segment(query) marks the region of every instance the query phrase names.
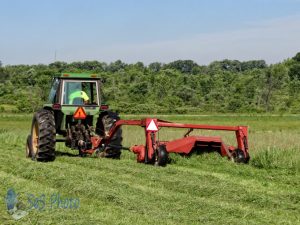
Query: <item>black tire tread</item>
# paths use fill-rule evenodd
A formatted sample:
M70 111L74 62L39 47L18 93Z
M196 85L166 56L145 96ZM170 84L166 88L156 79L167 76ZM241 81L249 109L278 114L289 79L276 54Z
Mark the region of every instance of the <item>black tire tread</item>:
M36 155L32 155L33 159L35 159L38 161L54 161L55 159L55 153L56 133L54 116L53 112L45 109L43 109L35 113L32 124L32 128L33 130L34 123L37 122L38 124L38 147L37 145L38 151Z
M166 146L164 145L160 145L157 150L157 162L156 160L155 165L164 167L165 166L166 166L169 160L168 151L167 153Z
M120 118L117 113L111 111L107 111L99 115L96 125L96 133L101 136L105 136L105 132L108 132L116 121L118 121ZM110 147L106 147L103 155L104 157L109 158L119 159L121 154L121 149L119 148ZM110 145L115 146L122 146L122 130L123 129L119 128L111 139L110 141Z
M249 158L248 154L246 158L244 152L240 149L235 149L232 153L232 155L234 162L239 163L243 163L247 164L249 162L250 156Z

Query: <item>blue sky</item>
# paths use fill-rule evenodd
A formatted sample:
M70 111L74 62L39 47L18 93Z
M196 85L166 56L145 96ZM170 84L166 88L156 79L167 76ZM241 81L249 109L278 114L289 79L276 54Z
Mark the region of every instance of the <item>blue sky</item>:
M108 62L120 59L129 63L141 61L146 64L157 61L165 63L179 59L191 59L200 64L207 64L215 60L230 59L246 60L257 59L264 59L269 63L276 63L294 55L300 51L300 0L135 0L34 0L0 0L0 23L1 27L0 44L0 59L3 64L24 64L51 63L55 60L70 62L75 61L96 60Z

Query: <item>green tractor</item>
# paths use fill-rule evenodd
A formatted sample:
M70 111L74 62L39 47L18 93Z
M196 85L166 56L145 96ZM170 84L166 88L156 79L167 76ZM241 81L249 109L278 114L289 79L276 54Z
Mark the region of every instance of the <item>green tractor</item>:
M56 142L64 142L67 147L79 151L80 157L88 154L93 145L93 137L97 137L101 138L105 137L114 123L120 119L117 114L108 110L108 106L101 103L101 79L97 74L75 73L64 73L54 78L52 86L47 104L44 105L42 109L36 112L33 117L30 136L28 135L26 143L26 157L30 158L34 160L46 162L55 160L55 148ZM121 154L122 131L120 128L110 140L110 145L97 152L98 157L105 157L119 159ZM96 128L94 125L96 122Z

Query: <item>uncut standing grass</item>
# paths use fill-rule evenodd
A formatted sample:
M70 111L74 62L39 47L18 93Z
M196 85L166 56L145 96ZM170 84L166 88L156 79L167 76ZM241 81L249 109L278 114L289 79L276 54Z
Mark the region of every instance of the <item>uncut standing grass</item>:
M2 144L0 148L0 178L1 182L0 223L5 224L141 224L278 224L300 224L299 213L300 194L299 189L299 148L300 116L294 116L179 116L161 116L160 118L178 122L233 125L250 125L249 139L251 160L249 165L240 165L234 164L214 153L195 156L188 158L183 158L172 154L173 163L164 168L160 168L136 163L134 154L127 152L123 152L121 160L100 159L88 157L83 158L64 155L59 155L55 161L50 163L37 163L25 158L25 141L31 125L31 116L15 115L0 115L0 140ZM31 209L27 216L16 222L7 213L3 198L10 187L15 189L21 201L28 207L27 194L33 194L39 198L43 193L48 201L46 207L42 210ZM80 209L66 209L50 207L49 198L54 193L58 193L63 197L75 197L80 199ZM135 127L123 127L125 146L144 143L143 129ZM160 133L160 139L172 139L182 135L185 130L163 129ZM227 142L234 144L234 133L200 131L195 133L206 135L220 135ZM61 152L78 153L68 150L60 143L56 148ZM140 116L123 116L123 118L140 118Z

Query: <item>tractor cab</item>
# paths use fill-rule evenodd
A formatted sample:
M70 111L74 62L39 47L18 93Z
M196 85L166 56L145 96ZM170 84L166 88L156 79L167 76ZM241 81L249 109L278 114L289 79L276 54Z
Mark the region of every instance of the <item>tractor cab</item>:
M53 109L59 108L62 106L86 106L84 107L93 106L100 106L101 99L100 98L100 92L101 80L97 75L91 74L65 73L61 75L54 78L51 90L49 95L49 99L48 103L53 105Z

